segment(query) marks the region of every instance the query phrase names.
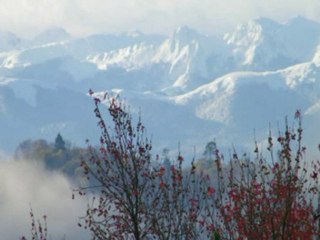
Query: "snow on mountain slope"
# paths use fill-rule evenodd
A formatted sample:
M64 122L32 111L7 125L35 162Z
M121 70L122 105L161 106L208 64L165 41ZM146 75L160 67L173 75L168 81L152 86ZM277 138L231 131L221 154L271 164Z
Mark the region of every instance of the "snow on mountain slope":
M168 38L158 35L146 35L136 31L119 34L98 34L82 38L72 38L62 29L52 29L40 35L30 42L30 46L22 49L0 53L0 67L9 69L24 68L39 64L59 58L68 58L69 67L64 69L78 79L95 78L97 74L105 76L112 75L114 71L128 79L124 85L129 84L132 73L143 78L146 71L159 77L149 84L145 79L138 85L143 86L141 90L163 91L170 95L189 91L229 72L248 70L258 70L262 71L282 68L311 59L319 42L319 24L300 17L292 20L285 24L280 24L268 19L261 18L238 27L234 33L226 35L224 39L201 34L196 31L185 26L179 28ZM72 70L72 66L80 66L79 69L88 69L83 71L84 77ZM105 79L106 84L113 79ZM299 34L302 28L306 32ZM97 66L95 75L93 66ZM74 61L70 61L72 57Z
M265 111L271 110L272 105L276 106L278 105L277 101L282 101L285 110L288 104L275 97L276 94L285 93L284 96L288 96L291 92L286 93L288 89L284 81L279 74L275 73L232 73L215 80L211 83L204 85L189 93L174 98L177 104L193 105L195 109L195 113L199 118L218 121L227 125L238 124L242 124L246 122L249 127L251 123L260 122L256 117L252 117L252 119L245 119L249 116L253 116L259 107ZM270 115L274 115L273 113L269 113Z
M282 122L284 116L293 114L297 108L301 108L310 127L315 126L320 116L320 55L319 24L302 18L296 18L283 25L268 19L261 18L238 27L235 32L222 38L204 35L185 26L177 29L171 36L149 35L134 31L118 34L100 34L79 38L70 37L65 31L57 29L32 40L20 42L9 34L6 41L7 47L0 51L0 124L2 148L11 150L20 142L30 137L37 138L41 137L53 139L59 131L74 143L82 142L87 138L94 140L98 133L93 112L93 105L86 93L89 88L99 91L121 89L120 95L130 103L134 112L141 107L143 120L153 136L157 153L164 147L174 149L180 141L183 151L191 150L195 144L200 152L207 142L216 137L219 144L229 147L231 143L244 145L252 143L252 132L255 128L257 135L265 137L270 122L275 126L277 122ZM14 136L8 141L8 137L12 131Z
M224 38L226 42L233 50L233 55L237 63L241 66L251 70L272 70L287 67L293 64L310 61L315 51L320 39L320 24L301 17L297 17L284 24L278 23L269 19L261 18L250 21L246 24L240 24L233 33L226 34Z
M195 31L185 26L178 28L171 37L165 40L160 44L149 44L144 42L123 48L110 51L105 53L89 55L86 59L90 62L97 65L98 69L105 70L115 67L121 68L128 72L134 70L138 70L156 65L164 65L164 74L168 75L168 83L165 89L176 88L184 90L189 88L189 90L206 82L208 77L216 76L227 70L222 67L218 67L224 65L227 47L223 45L223 42L213 37L202 35Z
M154 48L152 45L148 46L142 43L140 44L131 46L114 51L107 52L102 54L93 55L89 55L87 58L88 62L90 62L96 65L98 69L103 70L108 70L108 67L112 67L114 65L118 66L128 71L141 68L148 64L152 64L150 60L154 54Z
M0 54L0 60L2 63L0 66L6 68L22 68L37 64L42 63L48 60L64 56L66 53L64 46L60 43L54 43L45 45L42 46L29 48L27 49L17 50L6 52Z
M320 118L319 91L320 93L320 68L315 65L313 61L301 64L297 65L282 70L265 72L237 72L228 74L185 94L170 98L178 105L189 106L197 117L201 119L217 121L224 125L224 134L230 137L228 139L236 139L243 143L251 139L248 135L248 131L255 129L260 136L266 137L268 124L272 123L275 127L277 123L282 122L285 116L291 116L298 108L308 115L317 111ZM307 127L317 127L314 124ZM223 138L220 133L217 137Z

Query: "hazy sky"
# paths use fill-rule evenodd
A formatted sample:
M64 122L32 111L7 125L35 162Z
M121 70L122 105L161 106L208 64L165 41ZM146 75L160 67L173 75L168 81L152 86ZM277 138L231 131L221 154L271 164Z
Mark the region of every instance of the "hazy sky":
M0 29L5 30L9 30L24 36L32 36L46 28L51 27L63 27L69 32L75 35L87 34L97 32L116 32L133 29L137 29L147 32L154 32L169 33L175 28L180 25L188 25L197 29L205 33L211 33L220 32L238 22L242 22L260 16L269 17L279 21L285 21L294 16L301 15L315 20L320 21L320 0L314 0L204 0L0 0Z

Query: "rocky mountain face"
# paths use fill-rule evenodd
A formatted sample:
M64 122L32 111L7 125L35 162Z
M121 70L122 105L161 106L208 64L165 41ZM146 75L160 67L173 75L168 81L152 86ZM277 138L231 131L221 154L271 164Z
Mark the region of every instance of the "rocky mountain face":
M53 138L59 132L75 144L82 144L87 138L98 142L98 131L92 110L93 106L87 92L89 88L99 92L107 91L121 96L130 103L133 114L142 109L142 116L149 133L154 138L155 151L159 151L163 148L175 149L179 142L184 152L193 151L193 146L198 146L200 156L202 149L209 140L216 139L222 147L230 147L232 143L244 148L253 146L253 129L261 142L267 135L269 123L276 128L286 115L290 118L298 108L305 114L306 129L311 139L315 139L318 132L317 120L320 116L320 24L301 17L297 17L283 24L264 18L260 18L238 26L234 31L223 36L207 36L185 26L180 27L169 36L143 34L137 30L118 34L98 34L76 39L61 29L51 29L32 39L22 39L10 32L0 32L0 108L1 148L7 151L12 151L18 143L28 138Z

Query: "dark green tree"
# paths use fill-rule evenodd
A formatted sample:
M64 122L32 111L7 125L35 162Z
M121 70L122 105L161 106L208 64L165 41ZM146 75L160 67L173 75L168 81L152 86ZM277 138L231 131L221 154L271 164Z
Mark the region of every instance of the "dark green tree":
M57 150L65 150L66 148L66 144L60 133L58 133L57 137L55 139L55 145L54 145Z

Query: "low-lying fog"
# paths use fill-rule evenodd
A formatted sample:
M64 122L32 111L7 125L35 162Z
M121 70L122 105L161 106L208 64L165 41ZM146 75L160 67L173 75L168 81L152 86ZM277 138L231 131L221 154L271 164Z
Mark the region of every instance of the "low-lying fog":
M84 215L87 199L77 197L72 201L72 190L74 187L66 176L58 172L50 172L36 162L18 161L8 158L0 160L0 233L1 239L11 240L18 239L24 235L30 240L31 222L29 213L31 204L36 218L42 219L42 215L47 215L48 231L51 239L76 239L80 240L89 239L89 234L83 229L77 226L79 217Z

